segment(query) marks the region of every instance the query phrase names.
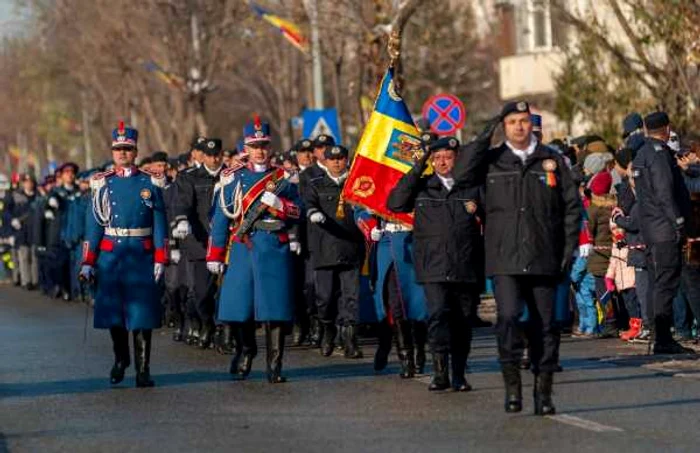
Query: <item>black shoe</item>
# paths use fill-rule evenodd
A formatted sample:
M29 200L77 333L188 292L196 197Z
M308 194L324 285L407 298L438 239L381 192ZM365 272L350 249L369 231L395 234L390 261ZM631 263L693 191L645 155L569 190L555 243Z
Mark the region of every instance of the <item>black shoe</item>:
M428 389L430 391L439 391L449 389L451 386L449 376L448 365L449 359L447 353L440 353L436 354L433 354L433 376Z
M181 328L178 328L173 332L172 339L175 342L181 342L184 340L184 336L183 331Z
M388 363L388 358L391 350L392 342L392 332L388 322L382 322L378 327L378 346L374 358L374 369L376 373L384 370Z
M344 354L345 358L354 359L359 359L363 357L363 354L357 343L357 329L355 325L351 325L343 328L344 330Z
M323 328L322 338L321 345L321 355L325 357L331 356L335 347L335 338L337 334L337 329L334 323L330 322L331 323L324 323Z
M112 340L115 362L110 372L110 384L115 385L120 383L124 380L125 371L130 365L130 358L128 338L128 332L125 328L114 327L110 329L110 335Z
M467 392L472 390L471 385L467 381L465 376L467 359L465 356L457 354L452 354L451 360L452 378L452 387L454 391L461 392Z
M199 348L205 350L210 348L212 344L213 337L214 331L214 327L209 323L205 323L200 332L199 339L197 344Z
M125 376L125 370L129 367L130 363L128 361L124 362L122 361L118 361L114 363L114 364L110 372L110 382L113 386L122 382Z
M309 341L310 346L315 347L320 347L322 335L321 324L317 317L312 317L310 322L311 322L310 328Z
M245 353L240 361L240 364L238 368L238 375L243 379L247 378L251 371L254 356Z
M407 321L397 321L395 327L396 347L401 366L401 369L399 375L402 379L409 379L415 377L415 366L414 357L413 338L411 330L411 324Z
M553 373L549 372L544 372L539 375L535 375L534 389L533 393L535 410L534 411L535 415L543 416L554 415L556 412L552 399Z
M134 348L134 355L136 366L136 388L143 388L154 387L155 383L150 377L150 358L151 346L152 330L136 330L133 332Z
M522 388L520 371L517 365L511 364L506 364L502 366L502 371L505 387L505 413L517 413L522 411Z
M690 348L685 347L673 340L669 340L671 341L659 342L654 343L653 348L653 353L658 355L665 354L696 354L696 351Z
M219 354L226 355L230 355L235 353L237 346L235 343L234 327L227 323L222 326L221 330L220 339L217 345L216 349Z

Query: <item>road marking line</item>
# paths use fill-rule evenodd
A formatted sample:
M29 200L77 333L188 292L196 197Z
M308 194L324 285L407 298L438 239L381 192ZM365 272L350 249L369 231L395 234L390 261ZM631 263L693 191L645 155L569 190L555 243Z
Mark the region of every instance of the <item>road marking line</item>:
M602 424L571 415L563 414L547 416L546 418L566 424L595 432L623 432L623 429L616 427Z

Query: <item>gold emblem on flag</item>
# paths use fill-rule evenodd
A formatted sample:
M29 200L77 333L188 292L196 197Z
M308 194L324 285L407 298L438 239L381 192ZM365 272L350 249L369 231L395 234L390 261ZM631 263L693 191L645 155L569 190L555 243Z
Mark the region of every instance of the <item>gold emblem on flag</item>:
M392 100L398 102L402 101L401 97L396 90L394 80L391 80L388 85L387 90L387 91L389 95Z
M354 181L352 189L353 193L360 197L365 198L370 196L375 193L376 188L375 184L373 180L370 176L360 176Z

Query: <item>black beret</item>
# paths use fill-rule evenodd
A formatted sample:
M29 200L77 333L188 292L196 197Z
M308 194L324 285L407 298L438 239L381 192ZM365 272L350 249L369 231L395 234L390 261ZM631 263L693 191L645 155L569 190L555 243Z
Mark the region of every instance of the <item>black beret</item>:
M149 164L151 164L153 161L151 157L145 156L147 157L143 157L139 162L138 166L143 166Z
M504 105L501 112L501 117L503 120L507 116L513 113L530 113L530 108L528 103L524 101L512 101L514 102L509 102Z
M622 137L625 138L635 131L643 128L643 121L641 116L638 112L634 112L627 115L624 119L622 124L623 126L623 132Z
M178 164L183 165L187 165L189 161L189 157L190 159L189 153L182 153L184 154L180 154L177 158Z
M168 154L163 151L156 151L151 155L152 162L163 162L168 163L169 159Z
M671 124L668 115L664 112L658 111L648 114L644 119L644 123L647 130L653 130L660 129Z
M616 152L614 158L616 162L623 168L627 168L630 162L632 162L634 158L636 153L634 153L631 149L627 148L622 148Z
M341 145L335 145L333 146L328 146L324 152L325 159L333 159L348 158L349 152L346 148Z
M309 139L302 139L295 144L294 149L298 152L311 152L313 151L314 143Z
M335 146L335 142L334 137L326 134L320 134L320 135L316 137L313 143L314 147L327 146Z
M459 140L454 137L450 136L444 136L431 143L429 147L430 151L445 150L452 150L457 151L460 145Z
M208 138L197 145L197 149L203 152L208 155L217 155L221 153L222 149L222 140L217 138Z

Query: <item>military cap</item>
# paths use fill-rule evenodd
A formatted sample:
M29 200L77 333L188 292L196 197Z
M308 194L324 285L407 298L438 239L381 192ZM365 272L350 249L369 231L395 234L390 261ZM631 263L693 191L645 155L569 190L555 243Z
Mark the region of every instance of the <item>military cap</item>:
M421 133L421 137L420 137L423 144L429 144L439 139L439 136L435 133L431 131L427 130L429 131L424 131Z
M670 120L667 114L661 111L649 113L644 119L644 124L648 130L653 130L660 129L669 125L670 124Z
M190 155L189 157L189 153L183 153L178 156L177 159L179 165L187 165L189 161Z
M271 141L270 126L268 122L262 122L259 116L255 115L252 121L246 124L244 128L244 144L249 145L263 143L268 143Z
M222 151L222 140L217 138L207 138L206 140L198 144L196 149L197 149L208 155L219 155Z
M129 127L125 127L124 122L120 121L117 128L114 129L112 133L112 149L129 148L136 148L138 139L138 131L134 128Z
M443 136L432 142L429 146L430 151L449 150L458 151L460 144L458 139L452 136Z
M309 139L302 139L295 144L294 149L298 152L312 152L314 147L314 142L313 142Z
M336 159L347 158L350 152L344 146L340 145L331 145L333 146L328 146L324 152L325 159Z
M504 119L509 115L515 113L530 113L530 108L528 103L524 101L513 101L505 104L502 109L501 114L501 118Z
M66 162L61 165L56 169L56 173L60 173L69 168L73 170L73 172L77 174L79 170L79 166L76 164L72 162Z
M334 146L335 144L335 140L333 136L325 134L320 134L314 139L313 144L314 147L329 146Z
M153 159L150 157L148 156L141 158L138 164L139 168L140 167L153 163Z
M235 156L240 153L239 152L237 148L233 148L235 149L227 149L223 151L223 156L226 157L231 157Z
M190 147L190 149L196 149L197 145L202 142L206 140L206 137L202 136L198 136L191 142Z
M162 162L167 163L169 162L169 158L168 154L163 151L155 151L151 156L152 163L153 162Z
M636 112L632 112L625 117L622 123L623 129L622 139L626 138L634 132L643 128L643 122L642 118L640 114Z

